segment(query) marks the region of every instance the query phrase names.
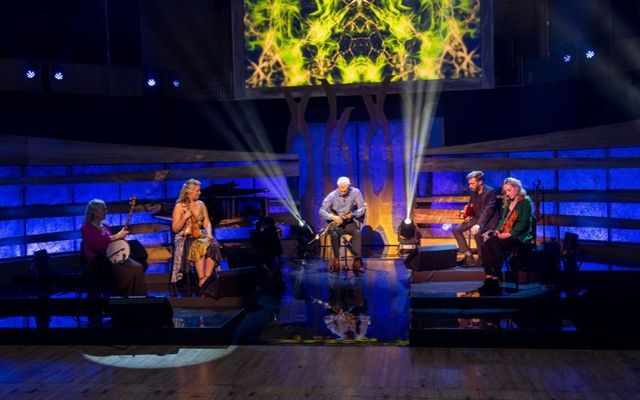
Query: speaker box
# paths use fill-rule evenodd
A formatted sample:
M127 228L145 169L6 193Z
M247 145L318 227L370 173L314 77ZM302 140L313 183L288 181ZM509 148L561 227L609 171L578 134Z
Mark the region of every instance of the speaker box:
M418 271L429 270L437 270L450 268L456 264L456 257L457 247L454 245L440 245L436 246L421 246L411 251L407 256L405 260L406 268Z
M264 261L261 256L261 252L254 249L248 248L224 248L224 255L227 260L230 269L235 269L247 267L256 267L263 264Z
M171 305L166 297L112 297L109 302L109 311L113 328L160 328L173 327L173 311Z
M234 296L245 296L255 292L259 278L258 268L254 266L248 267L241 267L233 269L219 271L215 280L209 285L205 289L207 293L215 298Z

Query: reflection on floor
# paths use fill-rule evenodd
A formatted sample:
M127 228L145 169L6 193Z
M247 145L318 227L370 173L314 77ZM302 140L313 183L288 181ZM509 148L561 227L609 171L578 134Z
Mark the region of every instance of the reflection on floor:
M351 271L336 273L327 273L327 261L318 259L286 263L282 270L282 287L268 292L259 299L257 310L249 311L239 328L236 337L239 343L298 343L311 344L334 343L341 341L352 343L386 343L405 344L408 338L409 309L408 286L409 272L399 259L368 259L366 266L366 272L357 276Z
M219 298L197 297L184 287L171 291L168 282L169 264L152 264L146 274L152 296L169 297L173 312L173 328L155 338L147 331L138 332L136 339L142 338L150 343L188 344L282 344L413 345L498 346L503 345L570 346L634 346L630 333L639 325L628 313L640 308L637 292L638 270L609 267L595 271L587 268L571 280L559 273L552 281L503 282L501 294L493 296L479 296L475 289L483 282L482 268L455 267L437 271L410 271L392 247L368 252L364 273L356 275L350 270L328 273L328 260L323 258L287 259L276 270L256 269L261 281L255 292L241 295L224 295ZM114 337L107 335L95 342L95 332L114 331L108 314L87 315L86 308L106 306L89 298L81 291L49 293L45 296L29 293L17 293L15 289L11 296L2 296L3 313L0 319L0 336L11 332L16 343L28 343L31 333L44 343L109 343ZM66 328L54 341L42 331L33 328Z

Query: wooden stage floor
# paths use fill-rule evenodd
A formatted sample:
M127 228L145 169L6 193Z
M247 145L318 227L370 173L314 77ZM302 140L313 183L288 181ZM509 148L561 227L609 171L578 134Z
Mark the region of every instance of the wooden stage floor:
M358 347L292 346L234 346L218 348L134 347L126 348L61 346L1 346L0 397L14 399L285 399L492 399L508 400L640 399L640 351L569 350L418 348L391 346Z

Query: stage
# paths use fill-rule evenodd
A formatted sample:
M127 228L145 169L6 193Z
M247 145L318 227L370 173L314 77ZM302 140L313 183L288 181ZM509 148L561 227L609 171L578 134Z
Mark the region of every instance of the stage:
M185 287L174 288L169 285L169 263L151 263L146 275L150 293L147 299L125 299L124 309L130 319L113 323L113 298L91 299L81 291L55 291L20 294L17 290L3 296L0 335L4 344L163 345L228 345L235 344L364 346L368 345L486 347L560 347L637 348L634 333L638 323L631 317L638 304L633 283L637 273L634 269L584 270L571 278L560 269L554 280L523 282L516 287L513 281L503 283L501 294L480 296L476 290L482 284L483 272L481 268L456 265L441 270L413 271L406 268L403 257L397 254L397 248L369 249L363 274L344 269L337 273L328 272L328 260L320 257L284 259L276 271L266 271L251 289L230 287L218 298L194 296L193 291ZM153 314L147 327L130 322L148 313ZM171 308L169 324L162 306L163 300Z

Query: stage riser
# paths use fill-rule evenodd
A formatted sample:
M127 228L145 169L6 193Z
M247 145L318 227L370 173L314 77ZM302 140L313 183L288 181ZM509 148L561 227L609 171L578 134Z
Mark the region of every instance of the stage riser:
M466 270L460 270L456 269L429 271L411 271L410 283L439 282L470 281L482 281L485 275L484 270L476 268Z

